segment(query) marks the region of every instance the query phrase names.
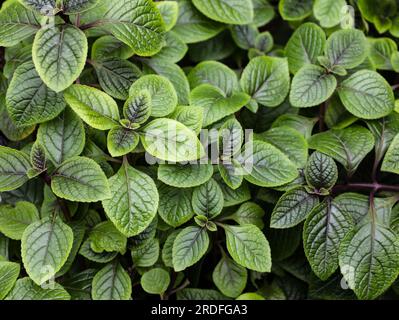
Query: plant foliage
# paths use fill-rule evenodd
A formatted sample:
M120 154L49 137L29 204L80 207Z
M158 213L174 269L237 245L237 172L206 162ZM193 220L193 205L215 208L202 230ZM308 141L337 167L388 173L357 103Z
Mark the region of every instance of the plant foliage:
M399 100L397 92L399 85L399 1L391 0L325 0L5 0L0 8L0 299L66 300L217 299L397 299L399 295Z

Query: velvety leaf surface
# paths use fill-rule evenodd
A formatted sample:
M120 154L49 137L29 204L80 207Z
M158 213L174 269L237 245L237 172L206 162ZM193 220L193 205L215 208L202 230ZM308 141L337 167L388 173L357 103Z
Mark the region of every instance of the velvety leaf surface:
M59 27L43 28L36 34L33 44L32 53L33 61L37 71L43 81L48 87L56 92L62 91L69 87L79 76L84 67L86 60L88 48L87 39L83 32L77 28L69 25Z
M41 79L32 62L26 62L17 68L15 72L11 83L7 91L7 97L6 99L8 112L11 118L17 126L27 126L48 121L56 117L64 109L66 105L62 95L51 90Z
M158 192L152 179L147 175L126 164L124 164L116 175L115 175L108 180L110 188L110 197L102 202L105 211L107 215L119 230L124 234L131 237L140 233L146 229L153 219L157 210L159 198Z
M25 230L22 236L21 245L21 250L24 267L30 277L36 284L40 285L52 278L63 266L67 259L72 247L73 237L73 233L71 228L59 219L50 218L46 218L29 225Z
M108 264L104 267L97 273L93 279L92 288L92 292L91 292L93 300L129 300L132 292L132 288L130 278L127 273L119 263L116 262Z

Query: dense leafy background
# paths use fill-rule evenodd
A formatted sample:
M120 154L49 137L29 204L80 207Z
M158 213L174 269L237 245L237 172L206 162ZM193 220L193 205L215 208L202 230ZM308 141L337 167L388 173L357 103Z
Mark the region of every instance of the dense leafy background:
M154 1L150 0L5 0L0 11L0 299L97 299L394 299L399 297L399 105L395 99L399 83L399 2L395 0L205 0ZM210 150L198 140L203 128L214 129L209 141L220 152L218 159L200 164L186 163L201 158ZM245 128L254 130L250 137L244 135ZM150 162L156 158L164 163Z

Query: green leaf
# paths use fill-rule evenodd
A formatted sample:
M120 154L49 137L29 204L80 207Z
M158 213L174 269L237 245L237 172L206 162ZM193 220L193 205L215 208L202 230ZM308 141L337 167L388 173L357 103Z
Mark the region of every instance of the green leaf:
M198 10L211 19L220 22L228 24L239 24L239 25L251 23L254 17L253 6L251 0L193 0L193 4L195 5Z
M301 133L304 137L305 139L309 139L312 134L313 129L315 124L318 120L315 118L309 118L294 114L284 114L280 116L272 123L272 128L285 127L289 127L294 129Z
M21 253L23 262L25 269L29 276L36 284L40 285L53 278L65 263L71 251L73 240L73 233L71 228L62 222L60 218L45 218L29 225L25 230L22 236L21 245Z
M87 56L88 46L87 39L84 33L77 28L71 25L65 25L60 27L45 27L39 30L36 35L33 43L32 54L34 64L38 73L43 81L48 87L56 92L62 91L69 87L80 75L85 65Z
M53 288L43 288L35 284L32 280L27 277L18 280L13 288L6 298L6 300L61 300L70 300L71 298L69 294L62 286L55 282Z
M134 55L134 51L127 45L112 36L104 36L99 38L93 43L91 51L91 58L96 61L106 60L112 57L123 59L127 59Z
M45 122L54 118L64 109L66 104L61 94L55 92L50 89L43 83L31 61L29 61L21 65L16 69L9 87L7 91L7 95L6 100L8 112L11 118L17 126L28 126L43 122Z
M248 269L260 272L271 272L271 259L269 243L260 229L253 225L235 226L223 225L226 235L226 242L228 251L235 262Z
M11 290L16 282L20 272L20 267L18 263L4 261L0 261L0 300L3 300Z
M246 127L253 128L255 132L262 132L268 130L272 124L277 118L283 114L296 114L299 110L292 107L287 98L281 105L273 109L269 108L259 108L251 111L249 110L243 110L242 115L242 119L243 123ZM252 113L256 110L256 114Z
M295 165L289 160L289 158L278 149L271 144L261 141L253 141L253 143L249 142L244 146L244 158L242 162L246 174L244 178L251 183L265 187L277 187L288 183L295 179L298 175L298 172Z
M28 156L24 153L20 151L11 148L0 146L0 192L9 191L17 189L28 181L27 172L30 167L30 160Z
M120 233L110 221L106 221L96 225L90 232L89 237L90 245L92 250L97 253L108 252L119 252L123 253L126 251L127 239L122 233Z
M135 267L150 267L154 265L158 261L160 248L158 239L150 239L139 245L132 247L131 252L133 263Z
M98 0L66 0L60 2L56 0L20 0L20 2L28 8L35 10L43 15L54 16L57 12L61 11L66 14L74 14L86 11L92 8L98 3Z
M331 28L337 26L341 22L342 16L342 11L346 4L346 0L316 0L313 9L314 15L319 21L321 26L325 28Z
M272 213L270 225L272 228L276 228L281 229L294 227L300 223L305 220L308 215L318 204L319 200L317 195L310 194L302 187L297 187L286 192L279 200L275 206Z
M259 34L259 31L254 24L246 24L246 25L242 25L238 26L239 25L231 26L230 28L231 36L237 46L238 47L245 50L250 50L250 49L255 47L256 38Z
M100 61L92 61L92 64L95 68L99 83L102 89L108 94L116 99L125 100L129 97L129 91L131 84L140 78L141 72L139 68L134 64L126 60L119 58L113 57L108 58Z
M63 11L67 14L74 14L86 11L93 8L100 1L98 0L69 0L62 4Z
M140 234L148 227L155 216L157 211L159 199L158 192L154 182L149 176L124 163L120 170L114 176L109 179L109 185L111 189L111 197L102 202L105 211L107 215L121 233L129 237Z
M322 153L315 151L310 157L305 169L305 175L308 185L318 190L323 189L329 190L334 186L337 181L338 177L338 169L333 159L330 157Z
M280 0L279 5L279 11L283 19L289 21L296 21L301 20L309 16L312 12L313 0Z
M191 106L178 106L175 110L169 117L183 124L187 127L192 130L196 133L199 134L201 130L203 121L203 110L201 107Z
M226 120L220 128L218 133L219 145L220 159L224 160L228 160L232 158L240 152L244 139L244 133L241 124L234 118Z
M210 84L218 88L224 92L226 96L231 96L233 92L238 90L239 87L237 75L235 72L225 65L219 62L215 61L203 61L197 65L192 69L188 75L188 79L191 87L193 89L203 84Z
M369 197L361 194L350 192L344 193L334 199L334 203L343 211L350 215L355 223L355 224L359 224L368 215L369 211Z
M344 129L333 129L323 133L316 134L309 139L309 147L330 156L343 165L350 175L354 173L361 162L374 147L374 138L368 129L358 126L352 126Z
M165 39L166 43L162 50L152 57L152 59L156 59L160 61L164 61L170 63L174 63L178 62L183 59L186 54L188 50L188 46L184 43L176 33L172 31L165 34Z
M396 72L398 72L399 70L399 51L395 51L397 52L393 52L391 56L390 60L392 67L392 69Z
M150 93L152 110L151 115L154 117L163 117L168 115L174 111L177 105L178 100L176 92L171 82L166 78L162 76L156 75L145 75L134 82L130 89L129 93L130 97L134 97L141 94L142 90L146 90Z
M80 155L84 148L85 142L85 132L83 123L77 115L68 108L58 116L58 117L51 121L41 124L38 130L37 138L46 151L46 155L54 164L58 165L70 158Z
M8 260L9 254L9 239L4 235L0 233L0 258L1 256L4 260Z
M186 76L184 72L181 67L176 64L170 63L165 62L164 60L150 59L143 62L156 73L169 79L169 80L173 85L176 91L178 98L178 103L184 105L189 104L189 96L190 90L188 81Z
M395 41L389 38L376 38L378 39L368 38L369 46L369 56L376 69L383 70L392 70L393 66L391 62L391 58L394 53L398 51L398 47Z
M266 53L271 51L272 50L274 45L274 41L273 37L270 32L266 31L261 33L256 37L255 43L255 47L262 52Z
M10 117L9 113L7 110L5 100L5 93L2 98L0 94L0 129L5 137L11 141L20 141L28 137L35 129L35 125L24 127L17 127L14 121Z
M154 54L160 50L162 46L163 40L164 27L161 15L155 4L149 0L139 0L135 1L125 0L110 0L103 3L105 9L102 17L104 21L101 26L106 30L114 35L118 39L131 47L138 55L145 56L149 56Z
M338 262L339 248L344 238L353 228L353 222L352 218L346 211L341 209L334 201L327 199L311 211L304 225L303 234L304 249L307 257L313 270L320 279L326 280L335 272L338 267Z
M9 238L16 240L21 240L24 231L30 224L39 220L39 214L37 208L32 203L24 201L16 203L14 207L9 205L4 205L0 206L0 231Z
M389 17L396 14L397 4L393 1L388 0L386 1L382 1L379 6L375 6L375 3L371 0L358 0L358 6L360 11L362 15L366 20L378 25L382 24L383 21L391 21ZM383 33L388 30L377 30L381 33Z
M190 97L191 105L202 108L204 116L202 126L206 127L238 111L249 102L250 98L248 95L242 92L238 92L226 97L225 93L220 89L210 84L201 84L192 91Z
M214 60L221 60L228 57L232 54L235 49L235 44L231 42L230 32L227 29L211 39L201 42L189 45L189 56L192 61L197 62Z
M200 186L195 188L193 192L192 202L193 210L196 215L201 215L205 216L209 219L213 219L220 214L223 208L224 204L223 192L216 181L211 178L209 181Z
M138 245L143 243L148 240L151 239L155 238L155 237L157 233L158 224L159 222L159 229L161 230L165 229L165 226L160 219L156 216L151 222L149 226L142 232L131 239L134 245Z
M42 205L40 210L40 214L41 218L48 217L59 216L65 218L66 218L62 210L63 210L62 205L62 201L59 200L48 185L45 185L43 193L43 200ZM74 214L77 208L78 203L67 203L67 206L71 213L72 214Z
M95 202L109 198L111 194L109 186L104 173L99 165L94 160L83 157L74 157L67 160L60 165L52 175L51 187L53 191L57 196L71 201L84 202Z
M205 254L209 246L209 237L206 228L202 228L194 226L190 226L182 230L177 236L174 242L173 247L173 267L176 272L182 271L198 262Z
M399 114L395 112L382 119L378 120L367 121L367 125L369 129L373 135L375 139L375 149L376 157L378 161L382 160L388 148L398 132L399 132Z
M237 211L228 217L228 219L231 219L241 225L251 224L256 226L260 229L262 230L264 226L263 219L263 218L265 214L264 210L258 205L256 203L250 202L246 202L239 207Z
M386 116L394 110L395 105L395 100L393 92L387 81L379 74L373 71L366 70L362 70L357 72L340 84L338 91L341 100L347 110L352 114L363 119L377 119Z
M252 0L254 12L254 16L253 23L257 26L259 27L264 25L271 21L274 17L275 16L274 7L267 1L269 0Z
M366 38L363 32L359 30L351 29L346 29L335 32L328 38L326 46L326 55L330 62L331 66L341 66L346 69L350 69L354 68L362 63L366 58L368 54L368 47Z
M288 94L290 86L290 80L287 60L285 59L273 57L258 57L251 60L244 70L241 77L240 83L243 90L257 102L262 105L269 107L276 107L282 103L283 103Z
M325 117L325 121L328 127L334 129L341 129L345 128L349 126L359 119L349 113L343 105L338 95L339 94L334 94L328 102L328 106Z
M317 58L323 54L326 42L326 36L323 30L317 25L313 23L304 23L296 29L296 30L288 41L285 50L288 61L290 71L295 75L305 64L317 64Z
M191 203L192 195L191 189L184 189L176 188L161 184L158 189L160 198L158 212L160 216L167 224L176 228L177 227L189 221L193 217L194 213Z
M40 142L36 141L32 146L30 155L30 159L32 166L32 170L35 174L39 174L43 172L47 169L47 161L46 152L44 148L41 144ZM29 176L29 171L28 174Z
M321 67L314 65L304 65L295 75L292 82L292 86L290 94L290 102L294 107L303 108L311 107L319 105L329 99L334 92L337 86L337 81L334 75L328 73Z
M24 5L27 9L35 10L43 15L49 14L54 15L54 11L59 8L58 7L56 1L57 0L19 0L20 3Z
M107 94L97 89L83 85L73 85L64 92L64 96L66 101L74 111L78 114L80 118L93 128L100 130L108 130L112 128L116 125L118 125L119 117L119 110L115 101Z
M217 232L218 230L218 228L215 222L211 221L207 221L205 224L205 228L206 227L208 231L213 232ZM199 216L195 217L194 220L196 220L197 224L198 218Z
M80 222L81 224L90 228L92 228L96 225L100 223L102 221L100 215L97 211L93 209L89 209L84 216L85 217L81 217L81 221Z
M293 129L286 127L277 127L263 133L254 135L254 138L268 143L274 146L280 150L299 168L304 168L306 164L308 156L308 145L306 139L297 131Z
M268 227L266 231L270 245L272 254L272 260L282 264L283 268L287 264L293 269L287 268L289 272L292 271L294 275L295 273L294 269L300 269L304 266L308 269L308 265L305 260L303 254L301 256L301 262L297 262L291 261L297 259L298 255L294 254L297 250L300 245L302 238L302 233L303 225L301 224L295 227L286 229L269 229ZM299 266L300 263L303 263L303 265Z
M216 286L225 296L229 297L234 298L238 296L242 293L246 286L247 282L247 270L228 257L223 253L221 259L215 268L212 274L212 279Z
M12 47L18 44L25 39L35 34L40 28L42 17L38 14L26 8L17 1L9 2L3 6L0 12L0 46L7 47Z
M115 262L108 264L104 267L94 276L92 284L92 290L91 292L93 300L128 300L131 298L132 290L131 280L128 274L118 262Z
M113 260L118 254L118 252L106 252L98 253L94 252L91 248L91 241L87 238L83 243L78 253L90 261L92 261L98 263L107 263Z
M223 180L227 185L229 187L234 190L240 187L243 182L243 175L244 173L241 165L239 161L235 159L227 159L229 160L220 161L218 164L218 168L220 175Z
M386 291L397 277L399 272L398 266L399 262L399 248L398 237L389 229L372 221L359 226L345 237L340 247L339 262L341 271L350 288L354 291L359 299L374 299Z
M110 130L108 134L107 141L108 150L112 157L119 157L127 154L134 151L140 141L139 134L132 130L122 127L115 127Z
M163 118L152 121L142 129L141 142L148 153L153 156L162 160L174 162L189 161L196 160L202 157L205 151L195 133L182 124L174 120Z
M13 74L18 66L26 62L31 61L32 46L31 44L27 44L23 41L12 47L5 49L5 56L6 62L3 69L3 73L6 78L11 79Z
M213 172L213 168L211 164L187 164L183 165L179 164L160 164L158 170L158 179L168 185L179 188L188 188L198 186L203 184L209 180L212 176Z
M140 281L141 285L145 292L152 294L163 294L168 288L171 280L168 272L161 268L155 268L150 270L143 274Z
M79 224L80 223L75 223L71 225L71 226L73 233L73 242L71 251L67 259L67 260L61 269L57 272L56 277L59 277L65 275L71 268L75 261L76 257L77 254L82 244L85 233L85 227Z
M176 24L179 12L179 5L177 1L163 1L161 2L156 2L157 7L162 17L164 23L165 29L165 31L170 31L175 25Z
M201 227L206 227L206 225L209 221L207 217L203 215L197 215L194 217L194 221L197 222L195 223Z
M236 300L253 300L251 301L258 300L265 300L265 298L259 294L257 293L245 293L236 298Z
M173 268L173 253L172 255L173 248L173 244L177 236L181 230L174 230L167 238L162 249L162 261L164 262L165 266Z
M399 134L397 134L394 138L389 147L385 155L382 165L381 170L385 172L389 172L397 174L399 174L399 165L398 161L399 157Z
M179 14L178 19L175 26L172 30L186 43L194 43L204 41L209 39L215 36L223 30L223 25L214 21L210 20L200 13L194 6L191 1L187 0L178 0L179 10Z
M132 123L137 124L141 124L146 122L149 118L151 114L152 105L152 101L150 92L146 90L143 90L139 92L138 91L137 95L128 98L124 105L123 109L123 113L126 118Z

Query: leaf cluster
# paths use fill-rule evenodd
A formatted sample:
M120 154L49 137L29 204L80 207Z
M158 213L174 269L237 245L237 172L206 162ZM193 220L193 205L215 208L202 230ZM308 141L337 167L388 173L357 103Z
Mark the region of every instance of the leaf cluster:
M399 294L399 105L397 97L399 64L399 3L395 0L370 1L319 0L5 0L0 12L0 300L119 300L142 299L232 299L397 299Z

